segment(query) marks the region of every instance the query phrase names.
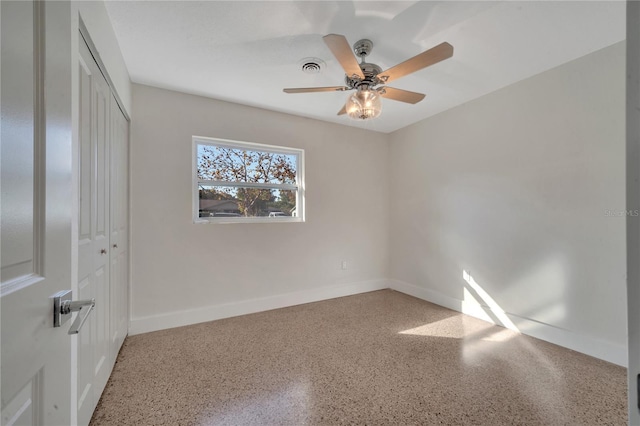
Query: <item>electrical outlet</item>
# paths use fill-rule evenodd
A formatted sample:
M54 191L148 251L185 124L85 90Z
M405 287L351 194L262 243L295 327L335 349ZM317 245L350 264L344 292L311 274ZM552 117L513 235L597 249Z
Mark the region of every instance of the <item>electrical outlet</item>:
M344 259L341 263L341 269L343 270L347 270L347 261L345 260Z

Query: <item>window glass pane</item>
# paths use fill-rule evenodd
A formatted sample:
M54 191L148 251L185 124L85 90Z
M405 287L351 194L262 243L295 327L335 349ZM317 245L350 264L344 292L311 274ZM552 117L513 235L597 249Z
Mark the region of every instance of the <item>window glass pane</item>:
M296 155L265 152L198 144L197 149L197 174L198 180L213 180L229 182L249 182L295 184L297 171Z
M297 215L296 206L296 191L288 190L215 186L209 186L199 185L199 217L203 218L208 217L291 217Z

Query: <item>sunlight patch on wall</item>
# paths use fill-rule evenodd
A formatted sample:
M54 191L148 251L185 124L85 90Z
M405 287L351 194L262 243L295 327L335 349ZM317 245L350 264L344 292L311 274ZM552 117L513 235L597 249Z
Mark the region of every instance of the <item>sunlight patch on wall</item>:
M481 317L481 319L503 326L506 328L519 332L519 330L509 318L505 312L495 301L474 279L467 270L463 270L463 277L469 288L465 287L463 292L464 296L462 307L463 313L475 316L477 317L481 310L485 312ZM488 311L482 308L484 306L488 307Z

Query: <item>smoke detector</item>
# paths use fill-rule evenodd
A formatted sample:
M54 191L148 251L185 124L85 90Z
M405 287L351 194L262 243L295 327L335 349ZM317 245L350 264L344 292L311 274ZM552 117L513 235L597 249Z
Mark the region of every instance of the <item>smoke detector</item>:
M309 74L319 74L326 65L321 59L313 57L310 57L301 59L299 62L302 72Z

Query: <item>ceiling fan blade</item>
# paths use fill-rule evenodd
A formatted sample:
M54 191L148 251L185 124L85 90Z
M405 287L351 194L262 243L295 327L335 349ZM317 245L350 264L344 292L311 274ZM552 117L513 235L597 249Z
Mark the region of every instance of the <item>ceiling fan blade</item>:
M339 111L337 115L342 115L346 114L346 106L347 105L343 106L341 110Z
M343 35L334 34L330 34L323 37L325 42L344 70L347 76L351 77L354 75L361 79L365 78L363 73L351 48L351 47L346 39Z
M425 98L425 95L420 93L403 90L390 87L384 87L384 92L381 91L381 96L385 98L391 99L397 101L413 104L420 102L421 100Z
M385 83L387 83L412 73L449 58L453 56L453 46L446 42L440 44L397 65L379 74L378 77Z
M351 90L345 86L334 86L332 87L323 87L301 88L288 88L282 89L286 93L302 93L321 92L342 91Z

